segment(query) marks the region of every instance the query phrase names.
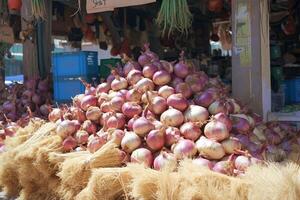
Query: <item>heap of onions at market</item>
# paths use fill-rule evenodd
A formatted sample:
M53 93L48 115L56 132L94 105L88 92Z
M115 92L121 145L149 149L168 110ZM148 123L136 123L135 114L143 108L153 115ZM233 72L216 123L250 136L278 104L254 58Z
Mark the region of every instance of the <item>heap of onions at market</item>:
M241 175L250 165L270 159L279 161L289 154L288 144L300 142L294 139L295 131L285 124L273 123L263 124L258 116L247 109L237 101L229 97L227 88L217 78L210 78L203 72L199 72L188 65L182 51L178 63L159 60L158 56L147 47L136 62L127 58L123 68L112 69L112 73L106 81L94 87L84 82L86 89L85 94L79 94L73 98L72 106L53 109L49 116L49 120L57 124L56 132L63 138L63 147L66 152L73 151L78 151L86 149L92 153L96 151L109 141L113 141L128 157L128 162L140 163L158 170L162 169L168 162L176 162L181 159L191 158L196 165L207 167L214 171L230 175Z

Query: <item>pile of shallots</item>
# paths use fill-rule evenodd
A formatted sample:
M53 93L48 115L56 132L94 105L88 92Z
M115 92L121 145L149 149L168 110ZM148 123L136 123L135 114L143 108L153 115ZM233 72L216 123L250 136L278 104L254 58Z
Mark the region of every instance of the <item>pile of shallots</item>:
M294 132L288 126L275 123L263 124L259 116L251 112L234 99L229 97L227 88L216 78L209 78L204 72L198 71L192 66L188 65L182 53L178 62L173 63L162 60L145 45L144 51L137 62L131 60L125 63L123 67L112 70L111 74L106 81L94 87L85 83L86 87L85 93L74 97L72 106L62 106L58 108L54 108L48 116L49 120L57 124L56 132L64 139L63 146L66 152L87 150L93 153L109 141L113 141L127 154L128 162L137 162L158 170L163 168L169 162L175 162L186 157L192 158L194 163L200 166L206 166L214 171L230 175L241 175L252 163L260 163L266 159L280 160L289 151L287 143L293 142Z

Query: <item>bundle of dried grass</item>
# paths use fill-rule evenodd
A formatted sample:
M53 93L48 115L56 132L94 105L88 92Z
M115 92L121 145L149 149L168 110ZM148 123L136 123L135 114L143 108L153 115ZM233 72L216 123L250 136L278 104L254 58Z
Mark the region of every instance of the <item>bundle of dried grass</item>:
M249 192L248 199L251 200L263 199L266 200L277 200L281 199L288 200L298 200L300 196L300 169L298 164L290 163L283 165L271 163L266 166L253 166L248 169L244 179L250 183L251 185Z
M61 180L61 186L58 192L63 199L72 199L82 190L87 186L89 179L91 175L91 171L93 168L108 167L117 167L122 165L124 160L124 154L117 147L113 142L109 142L100 149L93 154L78 152L78 156L75 155L75 153L70 153L69 156L60 156L56 159L52 157L51 159L54 160L65 159L60 166L59 172L57 175Z
M129 199L128 195L128 187L131 177L129 172L129 168L125 167L121 168L106 168L94 169L88 184L86 188L79 193L74 200L80 200L85 199L92 200L96 200L100 199L105 200L128 199Z

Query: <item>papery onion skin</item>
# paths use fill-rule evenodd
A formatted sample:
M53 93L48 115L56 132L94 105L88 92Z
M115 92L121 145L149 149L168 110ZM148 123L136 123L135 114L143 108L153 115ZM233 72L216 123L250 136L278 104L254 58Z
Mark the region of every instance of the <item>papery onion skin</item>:
M221 142L223 143L221 143L224 149L227 154L231 154L235 153L235 150L240 150L242 148L242 144L240 143L239 139L234 137L231 137L223 141Z
M98 121L100 118L102 113L101 112L100 108L95 106L90 106L92 107L89 107L86 113L86 118L89 120L94 121Z
M199 158L193 159L192 163L200 167L205 167L209 169L212 169L214 165L213 162L212 162L209 160L201 157L197 157Z
M94 137L90 140L89 141L87 147L88 151L92 153L94 153L102 147L106 142L103 138L98 137Z
M127 102L123 104L122 109L123 114L127 117L130 118L135 117L133 116L137 115L141 114L142 110L141 106L138 104L134 102Z
M134 121L133 126L133 131L138 135L142 137L149 133L149 132L155 128L155 127L148 119L144 117L142 117L138 118L138 119Z
M187 157L193 157L197 152L196 146L194 142L190 140L184 139L180 139L177 143L172 146L172 149L175 156L180 159Z
M175 89L169 86L165 85L165 86L160 87L158 91L158 94L162 97L166 99L170 96L170 95L175 94Z
M188 139L193 141L197 140L200 136L202 132L199 126L198 127L195 123L191 122L187 122L182 125L181 124L180 131L181 133L185 139Z
M213 140L208 139L203 136L201 136L199 140L197 140L196 144L197 150L198 150L200 155L208 159L220 159L225 156L225 152L222 145L219 143Z
M145 92L150 90L151 92L154 88L154 84L153 81L148 78L143 78L137 82L135 86L135 88L139 89L139 91L141 91L142 93L146 93Z
M170 126L177 127L181 125L184 121L184 117L182 113L178 110L172 108L162 113L162 115L160 117L160 121L166 126Z
M123 150L128 153L130 153L134 151L136 149L141 145L141 140L139 136L133 132L126 132L124 137L122 139L121 144L122 150Z
M205 125L204 132L204 134L207 138L212 139L217 141L221 141L229 137L229 131L227 129L226 125L224 123L217 121L212 121Z
M176 163L176 159L174 155L173 154L162 151L154 160L153 164L153 168L156 170L160 170L167 166L170 163Z
M97 106L98 100L95 96L91 95L88 95L84 97L83 98L81 102L81 108L82 110L87 111L87 109L91 106Z
M143 78L142 72L138 70L133 70L129 72L127 76L127 80L130 85L134 85L135 84L140 80Z
M165 132L162 130L152 130L152 132L151 130L147 136L146 141L147 145L150 149L155 151L159 150L164 146L165 142Z
M63 141L62 146L63 144L63 149L66 151L70 151L74 149L77 145L77 141L71 136L69 136Z
M156 97L152 99L151 98L151 102L149 108L150 111L157 115L159 115L164 112L167 108L167 102L163 97L157 96L159 97Z
M174 94L170 95L167 99L167 103L169 107L170 106L178 110L182 111L186 110L187 106L188 108L188 103L185 97L181 94Z
M153 76L153 82L157 85L162 86L168 84L171 80L171 75L167 72L163 70L161 70L156 72L155 72Z
M190 122L205 123L209 116L207 109L201 106L194 105L190 105L186 110L184 114L185 120L186 122Z
M222 113L219 113L215 115L214 118L214 119L223 123L226 125L228 131L230 132L232 129L232 123L230 119L226 114Z
M145 166L150 167L152 166L153 161L153 157L151 151L147 150L149 149L144 148L140 148L135 150L134 150L131 155L131 162L136 163L144 164Z
M184 83L180 83L175 86L175 89L176 93L181 93L184 97L188 99L189 98L192 96L192 91L188 84L187 84L183 82Z

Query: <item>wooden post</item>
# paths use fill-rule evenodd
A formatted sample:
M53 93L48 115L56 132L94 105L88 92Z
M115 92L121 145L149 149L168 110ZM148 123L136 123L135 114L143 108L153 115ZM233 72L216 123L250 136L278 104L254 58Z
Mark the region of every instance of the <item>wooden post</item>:
M268 0L233 0L232 5L233 42L232 67L232 84L233 96L240 100L249 104L253 111L262 115L266 121L267 117L267 113L271 111L271 92L270 69L269 40L269 11ZM246 7L242 5L246 3Z
M26 40L23 44L23 68L24 78L27 79L33 77L38 77L39 75L38 63L37 52L36 38L34 38L34 43L30 42L32 41ZM22 2L21 17L27 20L27 21L31 21L32 19L31 0L23 0ZM22 20L22 29L26 29L27 28L27 24L26 22Z

